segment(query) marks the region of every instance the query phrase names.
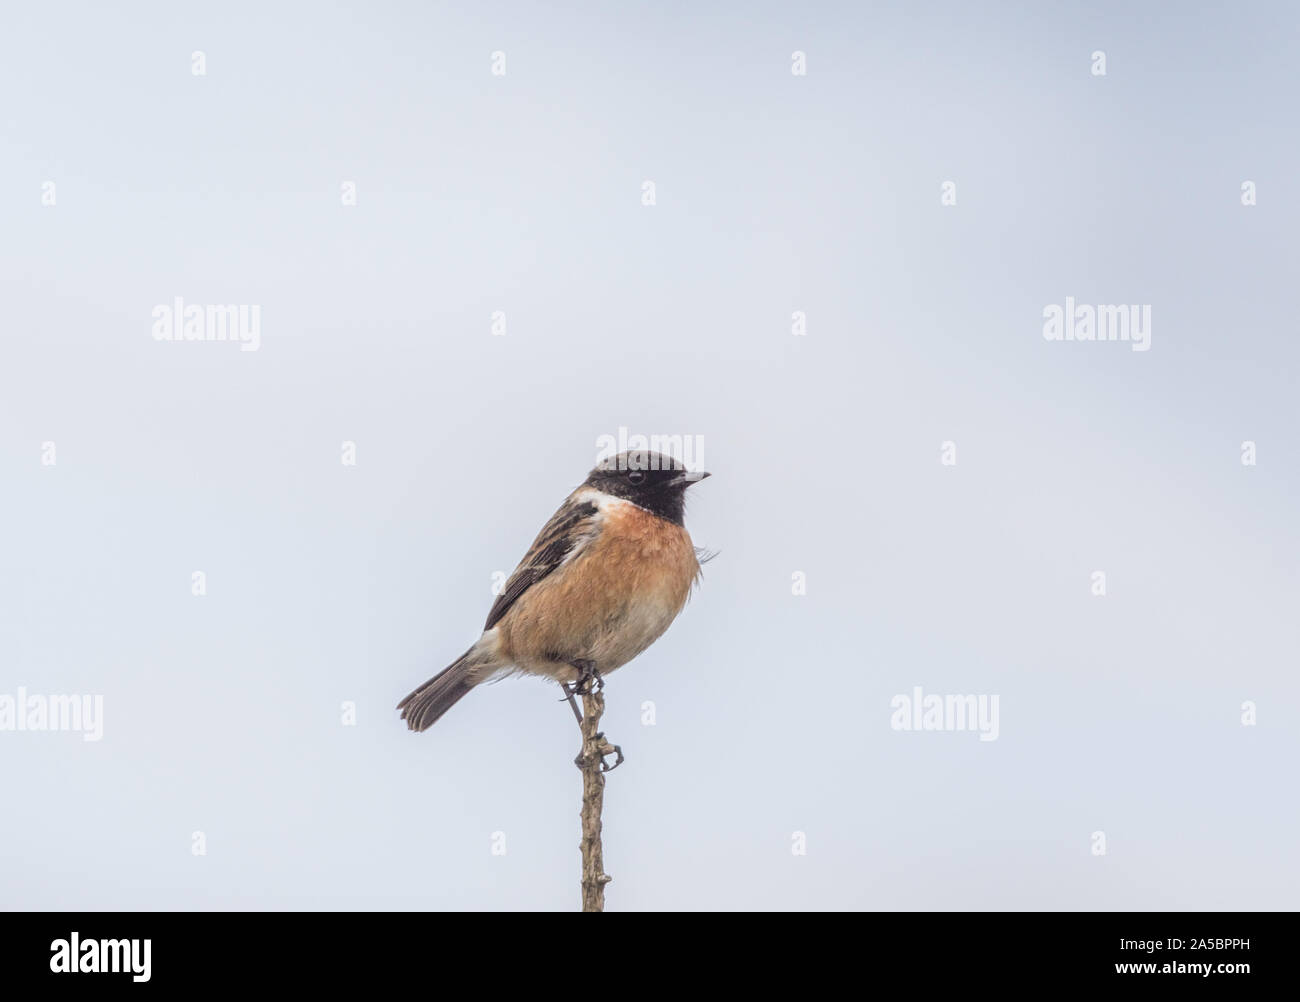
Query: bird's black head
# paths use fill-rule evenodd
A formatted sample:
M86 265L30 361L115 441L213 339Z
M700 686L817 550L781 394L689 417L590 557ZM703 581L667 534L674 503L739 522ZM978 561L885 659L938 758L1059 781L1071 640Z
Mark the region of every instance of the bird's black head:
M711 475L706 472L689 472L685 465L669 456L650 451L629 451L605 459L592 470L584 485L631 502L678 525L682 525L684 516L684 493L686 488Z

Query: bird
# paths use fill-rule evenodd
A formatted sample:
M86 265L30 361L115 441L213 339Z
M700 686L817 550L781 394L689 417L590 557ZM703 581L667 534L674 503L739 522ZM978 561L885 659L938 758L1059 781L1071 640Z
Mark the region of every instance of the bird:
M424 732L481 683L516 674L539 676L560 682L577 716L573 695L634 659L662 635L681 612L701 575L701 556L684 526L685 490L712 474L691 471L679 460L650 450L632 450L602 459L547 522L494 601L480 637L464 654L402 699L397 708L411 731Z

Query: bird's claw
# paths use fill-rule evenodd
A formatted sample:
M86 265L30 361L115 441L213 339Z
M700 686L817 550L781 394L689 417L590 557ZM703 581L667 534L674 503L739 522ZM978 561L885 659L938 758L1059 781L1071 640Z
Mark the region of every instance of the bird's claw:
M605 773L611 772L624 762L625 758L620 746L610 744L606 742L607 747L612 751L603 751L601 757L601 771ZM605 756L609 754L616 754L616 761L611 765L604 761Z
M604 685L602 676L592 661L573 661L573 665L578 671L578 676L572 690L574 695L586 696L602 690Z
M593 752L600 760L600 772L605 773L611 772L625 761L625 757L620 747L608 741L603 732L597 732L595 740L596 746ZM574 759L574 765L581 769L585 767L585 747ZM612 765L606 762L605 758L610 755L616 755L616 760Z

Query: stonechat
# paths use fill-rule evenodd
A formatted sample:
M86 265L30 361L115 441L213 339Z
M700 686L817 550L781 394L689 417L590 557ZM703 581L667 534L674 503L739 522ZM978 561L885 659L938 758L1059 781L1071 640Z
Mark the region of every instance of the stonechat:
M478 684L517 672L558 680L569 695L629 662L661 636L683 608L701 572L698 554L684 525L685 490L711 474L687 470L680 462L656 452L630 451L601 461L545 525L491 607L481 637L465 654L403 699L397 706L411 730L425 731Z

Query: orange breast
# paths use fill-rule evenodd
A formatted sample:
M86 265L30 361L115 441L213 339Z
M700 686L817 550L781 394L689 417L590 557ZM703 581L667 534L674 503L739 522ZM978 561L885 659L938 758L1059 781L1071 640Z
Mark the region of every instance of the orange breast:
M501 623L504 652L522 669L552 676L563 674L564 660L576 659L592 660L602 672L612 671L640 653L664 632L683 607L700 570L691 539L686 530L625 502L605 506L600 534L581 554L528 590Z

